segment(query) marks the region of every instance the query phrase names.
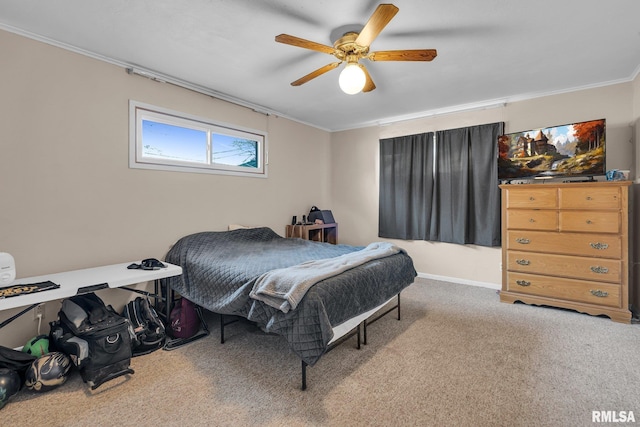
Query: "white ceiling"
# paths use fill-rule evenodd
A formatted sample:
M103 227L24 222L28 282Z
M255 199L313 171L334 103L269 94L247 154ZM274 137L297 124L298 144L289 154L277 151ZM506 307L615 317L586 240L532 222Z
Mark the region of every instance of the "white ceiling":
M371 51L384 50L436 48L439 55L431 62L364 62L378 89L366 94L346 95L338 87L339 69L333 70L301 86L293 88L289 83L334 60L334 56L274 42L275 35L285 33L330 46L347 25L363 26L381 1L310 0L107 0L0 0L0 28L8 30L116 63L151 71L162 77L194 85L268 112L332 131L348 129L453 110L632 80L640 70L640 0L392 0L400 10L371 46Z

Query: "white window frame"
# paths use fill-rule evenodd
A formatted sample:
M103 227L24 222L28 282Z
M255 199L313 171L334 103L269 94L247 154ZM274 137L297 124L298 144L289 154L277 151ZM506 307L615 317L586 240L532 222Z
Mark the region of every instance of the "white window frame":
M265 132L214 121L208 119L187 114L131 100L129 104L129 168L201 173L231 175L266 178L267 174L268 156L267 135ZM206 162L185 161L145 155L143 151L142 128L143 119L155 122L206 132L207 136L207 158ZM211 149L211 133L232 136L257 142L257 167L238 166L213 163Z

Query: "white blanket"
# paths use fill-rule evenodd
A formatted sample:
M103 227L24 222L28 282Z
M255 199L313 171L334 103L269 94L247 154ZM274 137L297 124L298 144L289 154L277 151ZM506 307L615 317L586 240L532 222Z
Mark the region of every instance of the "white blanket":
M374 242L361 250L332 258L310 261L286 268L276 269L263 274L258 278L250 293L250 297L263 302L286 313L291 310L296 308L310 287L321 281L372 260L387 257L399 253L402 249L392 244L385 242Z

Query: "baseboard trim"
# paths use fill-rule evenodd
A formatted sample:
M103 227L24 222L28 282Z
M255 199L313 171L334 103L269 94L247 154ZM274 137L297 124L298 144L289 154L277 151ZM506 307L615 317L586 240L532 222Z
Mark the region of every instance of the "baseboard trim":
M443 276L424 273L418 273L418 277L422 278L455 283L473 286L488 288L496 290L501 290L501 284L498 284L486 282L482 282L459 278L447 276Z

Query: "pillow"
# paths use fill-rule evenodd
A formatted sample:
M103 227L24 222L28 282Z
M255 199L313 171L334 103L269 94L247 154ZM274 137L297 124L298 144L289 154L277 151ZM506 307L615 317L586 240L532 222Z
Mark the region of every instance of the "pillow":
M228 231L231 231L239 229L245 229L258 228L256 227L246 226L238 224L230 224L228 227Z

